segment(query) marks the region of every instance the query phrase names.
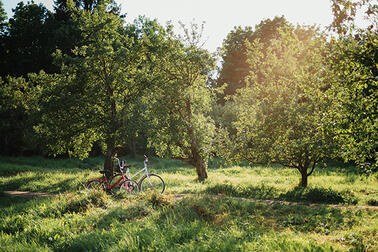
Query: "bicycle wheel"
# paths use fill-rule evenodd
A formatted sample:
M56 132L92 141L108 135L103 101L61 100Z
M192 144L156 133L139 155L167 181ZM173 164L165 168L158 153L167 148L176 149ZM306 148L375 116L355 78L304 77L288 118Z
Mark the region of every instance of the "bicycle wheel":
M88 182L85 186L86 189L91 190L105 190L105 186L103 182L103 181L96 179L94 180L92 180L88 181Z
M140 191L155 190L161 193L163 193L165 189L165 184L162 178L159 176L155 174L149 174L149 176L144 176L140 182L139 186L140 190Z
M138 185L135 181L131 180L125 180L127 181L123 182L120 188L120 191L123 191L128 193L129 194L135 195L139 193L139 189Z

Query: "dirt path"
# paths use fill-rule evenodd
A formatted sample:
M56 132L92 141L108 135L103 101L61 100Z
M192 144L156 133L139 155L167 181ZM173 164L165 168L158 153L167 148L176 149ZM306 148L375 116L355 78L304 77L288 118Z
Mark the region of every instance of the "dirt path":
M43 196L41 197L50 196L53 195L48 193L42 192L37 192L19 191L4 191L3 193L8 196L12 196L29 197L38 197Z

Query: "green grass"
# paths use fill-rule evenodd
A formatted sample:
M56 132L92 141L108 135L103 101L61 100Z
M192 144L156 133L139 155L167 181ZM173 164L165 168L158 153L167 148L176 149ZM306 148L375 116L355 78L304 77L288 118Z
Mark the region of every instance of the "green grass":
M295 170L275 166L267 167L227 167L220 162L213 162L209 169L209 179L202 183L197 182L194 169L184 163L178 161L155 159L150 160L151 171L161 175L166 182L167 188L163 195L151 193L134 196L128 196L121 193L111 196L101 192L90 192L78 189L88 178L99 177L98 170L102 169L102 160L98 158L83 160L50 160L39 158L20 158L0 157L0 246L1 251L100 251L108 250L125 251L285 251L377 251L377 209L372 206L378 199L377 175L366 177L357 174L347 167L331 167L327 169L318 169L309 179L310 188L304 190L297 188L300 174ZM7 190L22 190L53 193L50 197L27 198L7 196L1 193ZM143 166L141 157L128 161L137 167Z

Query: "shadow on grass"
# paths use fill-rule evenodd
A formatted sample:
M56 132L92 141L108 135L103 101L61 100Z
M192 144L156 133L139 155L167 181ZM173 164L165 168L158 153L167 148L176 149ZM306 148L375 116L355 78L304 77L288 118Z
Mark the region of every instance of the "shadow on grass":
M112 224L122 223L132 221L136 219L142 218L147 216L151 213L151 209L145 205L144 204L136 203L137 204L133 204L126 206L128 207L117 207L113 208L108 211L98 219L97 223L95 224L97 228L101 229L105 229L110 228Z
M206 194L207 193L214 194L219 194L236 197L241 197L259 199L276 199L278 196L278 190L273 187L264 185L264 184L257 186L247 186L227 184L215 184L217 185L210 186L205 189Z
M73 159L49 159L41 157L14 157L0 156L0 176L7 176L14 175L21 172L30 171L51 171L62 170L69 171L67 170L86 169L91 170L96 169L100 169L103 165L103 158L98 157L94 158L89 158L82 160L71 158Z
M323 188L305 188L297 187L292 190L285 193L280 194L279 199L281 200L292 201L307 202L314 203L337 204L351 204L355 205L359 202L356 198L351 195L344 192L343 193L335 191L331 189Z
M0 192L0 208L3 208L14 207L14 209L18 209L21 211L26 208L28 208L28 206L24 204L35 199L35 197L22 197L6 195L2 192Z
M337 204L352 204L354 205L358 203L358 200L349 193L345 192L338 192L331 189L321 188L305 188L297 187L292 190L285 193L279 193L278 190L273 187L262 184L261 186L246 186L227 184L217 184L207 187L205 190L206 193L214 194L218 194L236 197L240 197L257 199L276 200L292 201L297 202L314 203Z
M176 239L182 242L188 241L196 238L198 231L188 234L189 231L195 227L191 224L198 224L198 221L207 223L215 228L223 226L238 225L237 229L242 240L247 240L259 237L250 236L251 233L256 233L260 235L271 232L288 228L296 231L305 232L313 232L322 234L326 234L338 230L348 230L354 226L360 224L364 216L362 211L344 210L322 205L311 207L294 204L285 204L277 202L272 205L259 202L247 201L243 201L234 198L224 197L195 196L190 198L184 199L173 207L165 209L156 221L161 229L165 228L167 222L172 223L176 226L185 226L188 228L177 228L176 233Z
M47 181L44 181L46 178L42 176L38 176L38 174L33 175L35 176L29 177L31 176L25 177L13 177L5 183L0 184L0 192L5 191L22 191L39 192L58 193L70 191L74 191L79 185L78 178L68 178L58 181L51 182L47 178Z

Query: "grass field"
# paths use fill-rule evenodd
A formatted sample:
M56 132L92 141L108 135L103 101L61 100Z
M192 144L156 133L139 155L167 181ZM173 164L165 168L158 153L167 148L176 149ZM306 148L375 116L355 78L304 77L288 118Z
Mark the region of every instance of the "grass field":
M378 251L377 240L378 187L376 175L365 176L355 173L352 167L337 165L316 170L309 180L309 189L297 189L300 175L296 170L275 166L266 167L260 166L253 167L243 166L228 167L212 160L208 171L209 179L201 183L197 182L194 169L179 161L151 159L150 170L162 176L167 184L166 192L162 195L152 193L130 196L122 194L108 195L102 192L90 192L80 189L87 179L101 176L98 172L102 168L103 161L100 157L83 160L50 160L37 157L29 158L0 157L0 251L102 251L106 250L125 251L285 251ZM3 192L11 190L38 192L48 192L52 196L42 197L21 197L9 196ZM137 167L142 167L142 158L128 160Z

